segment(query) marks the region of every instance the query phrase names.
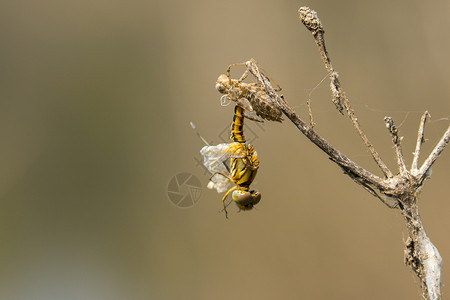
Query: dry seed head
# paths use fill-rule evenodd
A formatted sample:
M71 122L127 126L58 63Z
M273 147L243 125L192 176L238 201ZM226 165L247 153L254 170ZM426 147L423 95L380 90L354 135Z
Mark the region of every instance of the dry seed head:
M323 32L323 27L320 21L316 12L316 11L312 10L308 7L302 7L298 10L299 16L299 17L302 22L307 28L310 31L314 34L316 34L320 31Z

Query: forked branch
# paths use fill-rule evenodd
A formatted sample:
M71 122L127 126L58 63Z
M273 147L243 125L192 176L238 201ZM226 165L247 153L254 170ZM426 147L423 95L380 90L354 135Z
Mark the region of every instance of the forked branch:
M343 110L345 109L355 128L377 164L387 178L394 176L382 160L380 156L361 128L357 118L341 86L337 73L335 72L330 60L325 44L324 35L324 30L321 22L318 17L316 12L306 7L301 7L299 10L299 15L300 19L307 29L312 33L322 59L330 78L330 87L333 96L332 100L341 114L343 114Z
M316 12L306 7L301 7L299 11L299 17L302 22L312 34L330 78L330 87L333 95L332 100L338 110L342 114L346 111L353 125L385 177L380 178L357 164L329 143L302 120L294 110L287 104L285 100L274 91L267 79L261 78L266 88L266 92L274 99L283 112L306 137L328 155L332 161L339 165L349 177L383 202L390 207L400 209L405 220L408 233L408 238L406 242L405 261L418 277L424 298L429 299L441 299L441 277L442 259L437 249L431 242L425 232L419 213L416 195L422 187L431 166L440 155L449 141L450 131L450 126L419 170L418 168L421 146L424 139L424 129L426 120L431 116L426 111L421 120L411 170L407 169L403 156L401 144L402 140L392 118L385 116L385 122L393 141L398 168L398 174L394 174L385 164L378 153L361 128L355 113L340 84L337 72L333 68L325 44L323 26L318 17ZM385 202L385 198L394 199L394 204Z
M313 35L315 41L330 79L330 87L332 94L332 100L339 112L343 114L344 110L376 163L383 173L383 178L372 173L356 163L313 130L313 119L309 103L309 124L301 119L297 113L288 105L284 98L277 93L280 89L274 80L258 67L257 63L252 59L245 63L232 65L245 65L247 69L239 80L231 79L229 69L226 75L220 75L215 88L246 110L254 109L257 115L266 120L281 121L283 114L314 144L324 152L354 181L380 200L390 208L399 209L405 220L408 236L405 247L405 263L410 266L419 279L420 286L426 299L441 299L441 279L442 259L437 249L431 242L424 229L417 204L417 195L429 173L430 168L438 158L449 141L450 135L450 126L419 169L418 164L420 158L421 146L424 140L424 131L426 120L431 117L428 112L423 113L418 132L417 142L410 171L408 170L403 156L401 143L402 139L392 117L385 117L386 126L391 136L397 160L398 171L395 175L386 165L362 129L346 95L340 83L338 76L331 63L325 44L323 26L318 17L316 12L304 6L298 10L302 22ZM251 73L257 83L247 84L242 81ZM277 85L277 89L272 87L272 82Z

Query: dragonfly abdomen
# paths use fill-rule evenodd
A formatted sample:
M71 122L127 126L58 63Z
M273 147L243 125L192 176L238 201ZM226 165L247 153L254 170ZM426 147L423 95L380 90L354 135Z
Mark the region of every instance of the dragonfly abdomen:
M241 143L245 143L246 141L243 132L244 121L244 117L243 115L244 111L242 107L241 107L237 105L235 107L235 113L233 118L233 122L231 126L231 139L235 142Z

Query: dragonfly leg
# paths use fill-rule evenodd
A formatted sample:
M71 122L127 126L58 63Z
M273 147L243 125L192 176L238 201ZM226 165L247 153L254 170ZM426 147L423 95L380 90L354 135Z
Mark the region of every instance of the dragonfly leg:
M216 171L210 178L209 180L211 181L213 177L217 174L219 174L227 178L231 181L234 182L232 178L228 175L220 171Z
M228 219L228 213L226 208L225 201L227 197L230 193L238 188L238 186L234 186L233 188L229 189L225 195L224 196L222 200L223 202L223 210L224 208L226 218Z

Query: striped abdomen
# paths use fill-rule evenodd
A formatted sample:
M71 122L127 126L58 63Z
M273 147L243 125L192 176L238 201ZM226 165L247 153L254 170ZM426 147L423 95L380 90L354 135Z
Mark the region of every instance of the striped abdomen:
M243 133L244 119L243 113L244 109L236 104L235 109L235 113L233 118L233 122L231 126L231 137L232 141L240 143L245 143L246 141Z

